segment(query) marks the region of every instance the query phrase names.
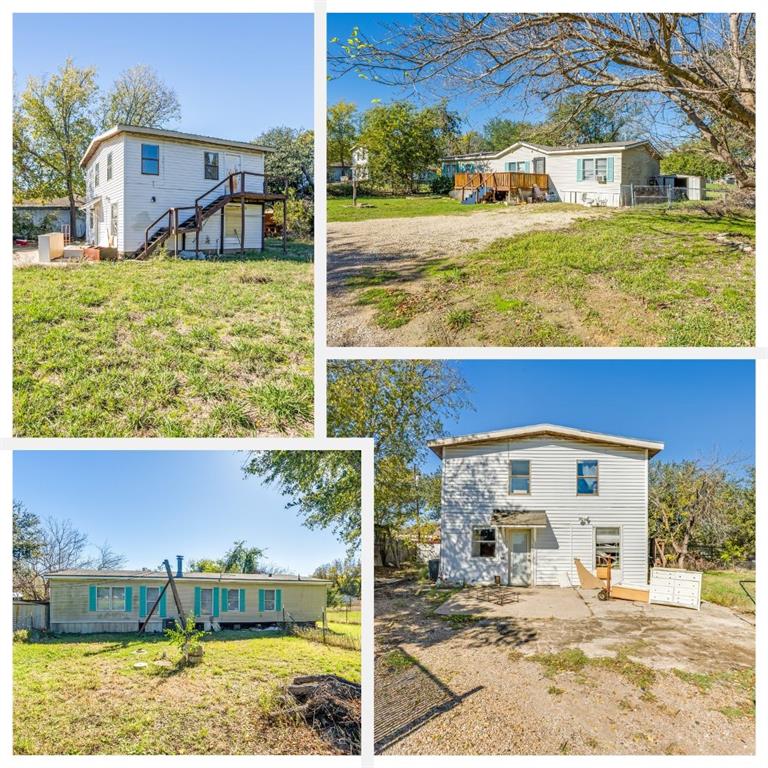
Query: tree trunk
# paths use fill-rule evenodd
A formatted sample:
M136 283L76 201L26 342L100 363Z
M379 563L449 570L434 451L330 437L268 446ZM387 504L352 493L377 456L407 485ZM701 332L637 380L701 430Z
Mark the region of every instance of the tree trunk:
M67 186L67 190L69 201L70 234L71 241L76 238L77 230L77 210L74 191L71 181L68 181Z

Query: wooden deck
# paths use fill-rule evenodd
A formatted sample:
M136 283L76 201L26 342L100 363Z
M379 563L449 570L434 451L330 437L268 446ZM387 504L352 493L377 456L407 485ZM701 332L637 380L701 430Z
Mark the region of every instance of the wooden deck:
M496 192L505 193L515 192L519 189L530 189L535 185L545 194L549 187L549 178L547 174L536 173L514 172L504 171L506 172L492 172L458 173L454 175L454 189L470 191L483 186Z

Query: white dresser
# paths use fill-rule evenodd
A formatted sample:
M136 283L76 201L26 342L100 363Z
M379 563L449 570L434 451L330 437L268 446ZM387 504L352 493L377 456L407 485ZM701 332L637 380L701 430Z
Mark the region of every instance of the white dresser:
M702 572L668 568L652 568L650 578L650 603L674 605L700 610Z

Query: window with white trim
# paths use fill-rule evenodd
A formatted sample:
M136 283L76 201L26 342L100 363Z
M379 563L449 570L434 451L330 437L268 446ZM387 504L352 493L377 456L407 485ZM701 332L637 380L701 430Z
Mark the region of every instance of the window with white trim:
M273 589L264 589L264 611L274 611L276 603L276 591Z
M496 529L492 527L472 527L472 557L495 557L496 551Z
M240 593L238 589L229 589L227 595L227 611L239 611L240 607Z
M94 171L94 186L98 188L100 181L100 166L98 162L95 164Z
M520 495L526 495L530 494L530 460L512 460L510 463L510 485L509 490L511 494Z
M606 565L606 559L610 556L612 568L620 568L621 531L620 527L615 526L613 527L595 527L595 563L596 567Z
M211 180L219 180L219 152L212 152L204 151L204 178Z
M145 609L148 614L152 607L158 599L160 594L160 587L151 587L147 586L146 589L146 605Z
M595 160L590 158L583 160L583 171L582 176L583 180L592 180L595 175Z
M97 601L96 606L99 611L125 611L125 587L97 587Z
M577 495L598 495L598 460L583 460L577 462Z
M107 154L106 165L106 177L107 181L112 180L113 171L112 156L111 152Z
M112 238L116 240L118 236L118 203L112 203L110 213L110 230Z
M200 615L205 615L212 614L213 610L213 590L210 588L201 588L200 595Z

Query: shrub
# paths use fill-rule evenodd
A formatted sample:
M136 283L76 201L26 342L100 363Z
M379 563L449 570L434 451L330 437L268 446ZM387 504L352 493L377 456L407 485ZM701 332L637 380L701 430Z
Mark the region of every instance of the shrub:
M296 198L294 190L289 190L289 196L287 202L287 237L303 240L312 238L314 229L314 205L313 200L306 198ZM283 215L283 202L279 201L274 204L273 211L274 221L282 225Z
M13 234L26 239L36 239L39 235L54 232L60 231L57 218L54 214L48 214L41 220L39 224L35 224L31 214L26 211L13 211Z
M18 629L13 631L13 642L25 643L30 641L30 631L27 629Z
M196 628L195 621L192 616L188 616L183 624L177 619L174 624L174 627L166 629L164 632L171 644L176 646L183 655L185 662L188 662L190 655L195 655L202 647L200 641L207 633Z
M453 178L450 176L446 176L440 175L431 180L430 185L430 190L433 194L446 195L453 189Z

